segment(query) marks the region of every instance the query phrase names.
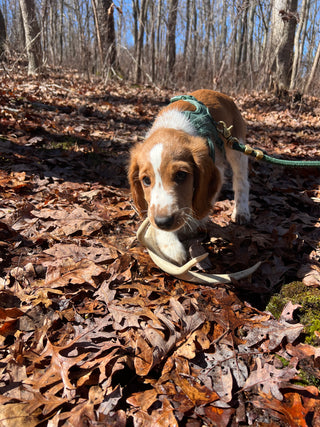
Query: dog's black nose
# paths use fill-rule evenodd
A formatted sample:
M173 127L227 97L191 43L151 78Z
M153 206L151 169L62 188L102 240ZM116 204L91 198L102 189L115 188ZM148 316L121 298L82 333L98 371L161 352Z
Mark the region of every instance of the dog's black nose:
M155 223L158 228L164 230L170 229L174 222L174 217L173 215L171 216L166 216L156 217L155 219Z

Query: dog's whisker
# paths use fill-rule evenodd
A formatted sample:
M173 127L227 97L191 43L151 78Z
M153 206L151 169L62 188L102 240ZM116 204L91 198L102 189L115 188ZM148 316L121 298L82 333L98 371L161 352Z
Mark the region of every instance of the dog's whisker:
M182 208L180 211L181 217L183 219L185 227L192 232L196 228L197 224L197 220L194 217L194 213L192 209L187 207L186 208Z

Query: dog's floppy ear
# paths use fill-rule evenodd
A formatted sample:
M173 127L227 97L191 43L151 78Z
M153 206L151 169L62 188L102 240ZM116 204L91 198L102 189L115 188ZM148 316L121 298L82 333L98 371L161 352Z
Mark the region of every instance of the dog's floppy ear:
M137 160L137 146L131 152L128 174L129 183L132 195L133 201L137 209L140 216L145 216L147 212L148 206L146 201L144 197L144 193L139 178L139 168Z
M193 157L195 166L194 181L193 206L194 215L199 219L204 218L209 212L212 206L212 202L217 196L221 188L222 180L221 173L215 165L209 154L208 147L203 143L203 139L201 137L201 143L197 143L193 145Z

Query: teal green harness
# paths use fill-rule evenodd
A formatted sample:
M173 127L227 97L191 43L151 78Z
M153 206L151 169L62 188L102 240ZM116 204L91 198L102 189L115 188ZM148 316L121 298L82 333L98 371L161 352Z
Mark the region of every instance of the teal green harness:
M206 138L211 158L215 161L215 144L224 154L224 140L231 149L239 151L258 160L263 160L267 162L279 165L293 167L311 167L320 168L320 161L302 161L278 159L270 156L257 149L255 149L247 145L240 143L239 140L231 135L232 126L228 128L224 122L215 122L207 107L201 102L191 95L182 95L171 98L170 102L172 103L181 100L188 102L196 107L196 111L183 111L183 113L192 124L196 130L198 135Z
M171 98L170 103L175 102L181 100L188 102L196 107L196 111L183 111L183 113L186 117L192 124L196 130L198 135L207 139L210 157L215 161L215 143L220 150L224 153L224 142L220 137L218 132L217 123L213 119L207 107L203 103L199 101L191 95L182 95Z

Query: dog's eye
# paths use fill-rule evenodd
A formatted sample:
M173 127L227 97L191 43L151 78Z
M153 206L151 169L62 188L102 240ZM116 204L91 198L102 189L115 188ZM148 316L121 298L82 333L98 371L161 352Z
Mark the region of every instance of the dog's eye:
M187 172L182 171L178 171L178 173L177 171L174 177L174 181L178 184L181 184L186 180L187 176Z
M151 181L149 177L147 176L146 176L142 178L142 181L145 187L147 187L151 185Z

